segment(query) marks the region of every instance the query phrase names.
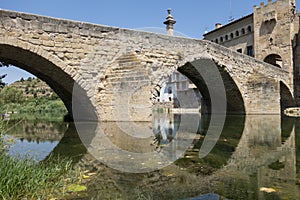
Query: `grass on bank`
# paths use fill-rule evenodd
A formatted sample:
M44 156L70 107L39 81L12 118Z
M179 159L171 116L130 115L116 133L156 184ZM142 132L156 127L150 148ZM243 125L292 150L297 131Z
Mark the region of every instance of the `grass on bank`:
M82 183L84 175L80 168L74 166L72 159L68 158L64 159L52 156L43 161L38 163L35 161L28 159L18 159L7 156L7 147L1 138L1 133L3 133L3 121L0 121L0 136L0 199L10 200L25 199L60 199L79 192L85 191L86 187Z
M82 192L86 191L86 186L82 184L85 175L80 168L74 168L71 160L55 158L49 161L38 163L28 159L26 160L18 160L8 157L1 153L0 156L0 199L10 200L25 199L63 199L75 194L84 195Z
M35 198L39 198L43 199L50 196L55 195L64 185L63 177L67 174L71 172L71 162L62 160L57 163L44 163L38 164L33 161L29 160L18 160L10 158L6 156L2 153L0 156L0 197L2 199L10 199Z

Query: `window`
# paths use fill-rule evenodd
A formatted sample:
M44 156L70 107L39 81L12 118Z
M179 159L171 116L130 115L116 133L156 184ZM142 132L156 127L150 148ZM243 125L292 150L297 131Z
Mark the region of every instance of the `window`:
M238 38L239 35L239 31L236 31L235 34Z
M225 35L225 39L227 42L228 38L228 35Z
M245 34L245 29L243 27L241 30L242 35L243 34Z
M223 37L220 37L220 42L223 42Z
M252 44L251 46L247 46L247 55L253 57L254 55L253 48Z
M242 49L241 48L236 50L238 51L236 52L242 53Z
M247 29L248 33L252 32L252 27L250 26L249 25Z
M234 38L234 34L232 32L230 35L231 40L232 39Z
M218 43L218 39L215 39L215 43Z

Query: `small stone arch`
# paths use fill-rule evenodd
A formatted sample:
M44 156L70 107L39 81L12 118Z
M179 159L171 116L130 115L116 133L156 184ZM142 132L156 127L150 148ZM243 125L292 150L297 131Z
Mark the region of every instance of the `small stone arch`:
M271 64L277 67L282 68L283 64L283 61L281 56L277 54L269 54L271 55L266 56L264 60L264 62Z

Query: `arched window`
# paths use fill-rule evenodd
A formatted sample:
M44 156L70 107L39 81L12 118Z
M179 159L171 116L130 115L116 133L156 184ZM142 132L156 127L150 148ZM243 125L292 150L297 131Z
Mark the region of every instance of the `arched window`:
M215 39L215 43L218 43L218 39Z
M231 40L232 39L234 38L234 34L232 32L230 35Z
M249 26L247 28L248 33L252 32L252 28L253 27Z
M225 35L225 39L227 42L228 38L228 35Z
M238 30L235 32L235 36L237 36L238 38L239 34L239 31Z
M282 65L282 59L280 55L275 54L271 54L267 56L264 60L264 62L271 64L277 67L280 67L281 69Z
M245 29L243 27L241 30L242 35L243 34L245 34Z
M223 42L223 37L220 37L220 42Z

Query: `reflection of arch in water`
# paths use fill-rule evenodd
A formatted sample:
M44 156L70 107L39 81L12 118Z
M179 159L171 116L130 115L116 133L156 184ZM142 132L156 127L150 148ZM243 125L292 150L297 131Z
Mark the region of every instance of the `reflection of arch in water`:
M283 62L281 56L277 54L271 54L267 56L266 56L264 60L264 62L271 64L277 67L282 68L283 64L282 66Z
M243 115L227 115L226 117L225 124L219 139L218 140L218 141L212 150L206 157L202 158L203 162L206 163L212 164L213 163L214 167L219 168L227 164L228 161L231 157L239 143L239 141L243 135L245 122L245 116ZM206 131L208 130L204 127L208 127L209 121L209 116L204 114L201 118L201 130L200 134L202 135L206 135ZM199 140L195 145L194 148L199 149L203 143L203 140ZM218 159L217 163L216 161L215 163L214 159ZM230 138L230 140L226 139ZM219 154L221 153L222 155Z
M30 121L24 120L18 121L14 120L10 120L7 126L7 130L5 134L16 139L16 143L11 147L8 150L9 155L19 158L31 158L39 162L42 161L47 161L49 158L56 162L56 158L63 158L72 159L73 162L77 162L82 155L86 153L86 148L82 143L76 130L74 123L67 123L60 121L50 121L40 120Z
M0 60L5 63L13 65L18 67L29 72L48 84L55 92L61 99L64 103L68 111L71 115L73 114L72 109L75 106L81 108L81 115L87 119L97 119L92 105L88 98L86 93L83 88L76 83L72 77L72 72L67 73L67 67L62 61L51 55L51 54L40 49L36 49L36 52L37 53L24 49L26 48L17 47L12 44L0 44ZM73 94L73 87L75 86L78 92L75 97ZM72 105L72 97L73 99L73 103L75 102L76 105ZM23 46L22 45L18 43L19 46ZM35 49L33 47L29 49Z
M77 163L87 152L86 148L82 142L78 134L75 126L74 123L69 123L69 124L68 128L64 134L64 135L60 141L50 154L49 154L45 160L46 162L49 158L51 159L62 158L66 158L70 159L71 158L74 163Z
M230 167L234 167L248 174L256 173L257 169L262 166L267 166L281 158L286 153L293 149L294 149L294 124L291 124L291 121L284 119L279 115L259 115L257 116L246 116L245 124L245 128L243 134L235 151L230 159ZM251 163L253 165L248 165ZM286 132L291 131L288 133Z
M177 130L178 130L180 123L181 116L179 114L165 113L154 112L152 116L152 120L153 132L155 136L155 139L159 146L160 143L166 144L172 141L173 138L175 138Z

